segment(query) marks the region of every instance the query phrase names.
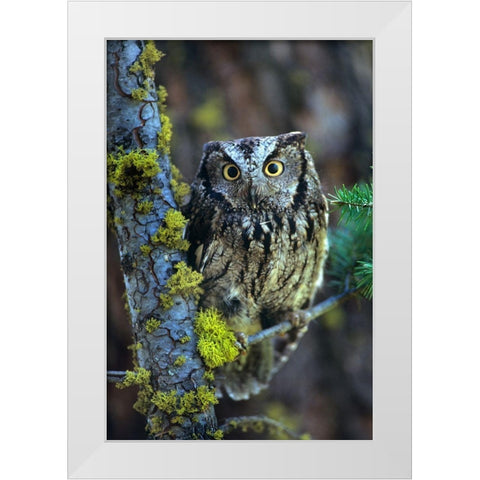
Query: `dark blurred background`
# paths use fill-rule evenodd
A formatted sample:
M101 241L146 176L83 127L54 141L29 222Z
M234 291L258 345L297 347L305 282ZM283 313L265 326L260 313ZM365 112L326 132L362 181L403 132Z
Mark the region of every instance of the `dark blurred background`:
M326 194L333 193L333 188L371 180L372 150L372 41L157 41L157 47L167 55L156 65L156 82L168 88L167 111L173 125L172 160L180 169L188 182L192 181L200 161L203 144L208 141L277 134L299 130L307 133L307 148L313 156ZM299 433L309 432L312 439L372 439L372 302L354 298L311 324L299 347L285 367L275 376L269 390L247 401L234 402L224 398L216 408L218 420L231 416L265 414L283 422ZM107 369L112 370L132 369L131 351L126 349L132 342L130 327L124 312L122 296L124 288L114 239L109 231L107 277ZM107 388L107 439L145 439L144 418L131 408L137 396L135 389L118 390L110 383ZM322 291L317 294L317 302L338 292L330 288L327 275ZM336 229L338 216L334 211L330 218L330 230ZM228 438L263 438L254 434L228 436Z

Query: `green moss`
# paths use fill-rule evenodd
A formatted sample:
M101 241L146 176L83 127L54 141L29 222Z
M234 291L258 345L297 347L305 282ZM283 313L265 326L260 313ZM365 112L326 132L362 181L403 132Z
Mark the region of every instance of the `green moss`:
M181 344L184 344L191 340L191 337L188 335L186 335L179 340Z
M168 392L156 391L153 395L151 401L160 411L170 415L176 411L178 398L176 390L172 390Z
M189 185L185 182L182 181L182 176L180 170L176 166L172 164L171 167L172 177L170 183L172 190L174 194L174 199L177 205L182 205L184 197L189 194L191 190Z
M152 79L154 78L154 72L153 67L165 54L157 49L156 49L153 40L146 41L145 46L142 51L140 55L138 60L130 67L130 72L135 73L142 72L145 77Z
M133 193L143 190L160 171L157 159L159 154L154 150L136 149L125 154L122 148L115 154L108 154L107 159L107 173L108 181L115 185L115 190L125 193Z
M236 338L232 330L229 329L220 312L214 308L207 309L198 311L195 318L195 332L199 338L197 345L197 349L207 366L211 368L216 368L236 359L239 354L239 350L236 346Z
M183 238L184 229L187 221L180 211L173 209L169 209L166 213L163 224L151 238L151 240L155 245L160 243L171 249L176 249L184 251L188 250L190 243Z
M151 211L153 207L153 201L145 200L138 203L135 208L138 213L145 215L151 212Z
M145 415L146 415L151 404L151 398L153 394L153 389L150 383L151 377L151 372L141 367L134 367L134 371L127 371L124 380L116 385L117 388L122 389L134 386L138 386L139 390L136 401L133 406L135 410Z
M132 90L131 95L133 99L137 101L141 101L145 100L148 96L148 91L144 88L139 88Z
M184 355L180 355L182 356L177 357L173 364L174 366L179 367L185 364L186 360L186 357Z
M163 293L161 293L159 297L159 301L161 306L164 310L167 310L174 306L172 305L174 304L173 299L170 295Z
M146 244L140 246L140 250L145 257L148 257L152 250L152 247Z
M170 146L173 133L171 119L164 113L160 113L161 131L157 135L157 147L160 152L165 155L170 155L171 151L171 147Z
M145 330L149 333L151 334L152 333L160 327L161 323L161 321L153 317L149 319L148 319L145 325Z
M202 294L203 290L200 286L203 279L201 274L193 270L182 261L173 267L178 271L168 279L166 285L169 290L170 295L180 295L185 297L191 295L198 301L200 294Z

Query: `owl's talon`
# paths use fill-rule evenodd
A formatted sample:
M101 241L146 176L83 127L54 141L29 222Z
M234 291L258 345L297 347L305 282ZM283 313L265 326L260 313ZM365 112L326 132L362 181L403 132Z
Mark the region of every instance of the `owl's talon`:
M235 345L239 351L240 353L238 354L242 355L246 355L247 351L248 343L248 338L246 334L242 332L235 332L236 341Z
M297 312L292 312L288 315L288 319L292 325L293 328L300 330L304 328L308 325L309 321L308 316L302 311L295 311Z

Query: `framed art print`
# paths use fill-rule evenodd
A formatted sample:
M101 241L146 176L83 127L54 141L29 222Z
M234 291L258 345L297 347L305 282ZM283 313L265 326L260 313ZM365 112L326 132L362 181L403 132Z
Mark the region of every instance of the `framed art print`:
M411 2L331 2L221 1L95 2L71 1L69 7L69 476L73 478L408 478L411 474L411 66Z

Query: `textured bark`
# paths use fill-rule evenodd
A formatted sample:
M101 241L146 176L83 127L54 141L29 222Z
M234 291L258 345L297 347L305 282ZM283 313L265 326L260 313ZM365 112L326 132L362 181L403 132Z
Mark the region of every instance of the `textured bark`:
M169 392L176 391L179 398L187 392L193 392L206 384L203 375L205 371L203 363L196 350L196 339L193 327L193 320L196 308L193 298L175 295L173 308L164 310L159 302L160 294L167 293L166 282L175 272L174 265L187 259L184 252L170 249L161 244L152 244L151 237L161 225L167 211L176 206L170 185L171 170L168 156L158 153L158 161L161 171L147 182L141 191L120 194L113 183L108 184L108 208L115 227L125 284L127 307L131 320L134 342L142 348L133 349L137 365L151 372L151 384L154 391ZM145 77L142 71L131 72L130 68L137 61L146 43L141 41L107 41L107 153L117 153L120 146L125 153L138 149L157 150L157 134L161 129L158 101L153 79ZM210 438L211 433L218 427L212 404L204 412L163 412L150 403L147 415L147 426L156 425L156 433L153 438L172 439ZM141 214L137 211L139 202L149 200L154 204L149 214ZM142 101L132 98L131 91L139 88L145 88L149 94ZM162 323L154 332L148 333L145 327L147 321L153 317ZM146 253L139 248L147 244L152 250ZM174 365L176 358L184 356L185 363L178 362Z

